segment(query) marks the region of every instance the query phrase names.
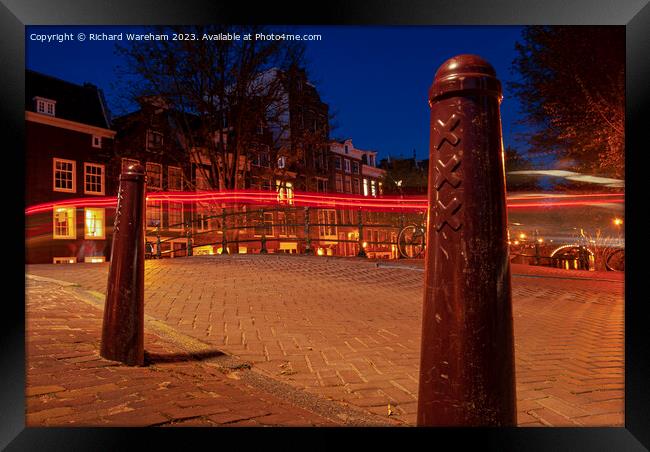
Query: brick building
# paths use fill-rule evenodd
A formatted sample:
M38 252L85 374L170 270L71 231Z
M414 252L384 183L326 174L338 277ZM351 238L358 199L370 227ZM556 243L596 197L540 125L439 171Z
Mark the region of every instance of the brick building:
M25 83L26 180L25 195L26 207L50 202L52 206L37 214L29 215L26 219L26 263L51 263L102 262L110 257L110 239L114 209L103 207L78 207L72 200L83 197L100 199L116 192L117 176L113 171L110 164L115 133L111 128L110 118L101 90L90 84L78 85L36 72L27 69Z

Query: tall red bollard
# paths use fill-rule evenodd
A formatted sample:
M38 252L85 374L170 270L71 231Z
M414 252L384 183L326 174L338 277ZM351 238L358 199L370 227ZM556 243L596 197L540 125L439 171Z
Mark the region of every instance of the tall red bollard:
M480 57L472 55L460 55L446 61L438 70L429 93L431 111L430 128L429 202L422 335L417 424L422 426L516 426L516 402L514 368L514 350L509 259L506 226L505 179L500 114L501 86L491 65Z
M104 314L100 355L107 359L123 362L128 365L144 365L144 251L145 172L142 165L135 164L129 166L125 172L121 174L111 254L111 258Z

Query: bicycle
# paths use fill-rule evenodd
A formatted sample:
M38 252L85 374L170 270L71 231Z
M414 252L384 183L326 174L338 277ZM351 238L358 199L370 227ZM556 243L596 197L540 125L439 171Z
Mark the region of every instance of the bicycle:
M426 233L426 229L424 225L411 224L402 228L398 236L398 249L401 255L405 258L417 258L424 252L426 245L425 241Z
M605 266L608 271L625 271L625 248L619 248L609 253L605 261Z

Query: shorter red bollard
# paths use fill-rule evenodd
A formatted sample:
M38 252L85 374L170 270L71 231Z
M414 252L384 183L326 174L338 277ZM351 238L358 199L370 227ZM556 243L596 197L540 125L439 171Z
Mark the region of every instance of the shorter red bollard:
M128 365L144 365L144 262L145 246L144 242L145 182L145 173L143 165L135 164L129 166L125 172L121 174L116 215L115 219L106 299L104 313L100 354L104 358L121 362Z

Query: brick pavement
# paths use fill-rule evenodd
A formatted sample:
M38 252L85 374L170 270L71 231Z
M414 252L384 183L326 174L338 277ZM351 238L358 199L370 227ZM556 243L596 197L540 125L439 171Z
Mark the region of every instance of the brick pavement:
M258 426L333 426L341 424L291 404L274 394L259 390L246 384L239 371L227 371L212 364L207 358L222 355L218 350L192 356L168 340L146 330L145 337L149 365L144 367L130 367L98 357L98 349L101 332L101 310L80 300L60 286L49 282L28 280L26 304L27 358L26 426Z
M299 389L387 417L389 405L392 419L410 425L415 424L419 358L423 272L415 266L353 259L270 255L240 255L232 256L206 256L145 262L145 312L178 330L251 363L256 370ZM518 423L522 426L622 426L624 409L623 314L623 284L620 275L612 273L600 274L514 266L513 271L513 294L518 406ZM108 264L80 264L63 266L48 265L28 266L25 272L72 282L99 292L105 292Z

